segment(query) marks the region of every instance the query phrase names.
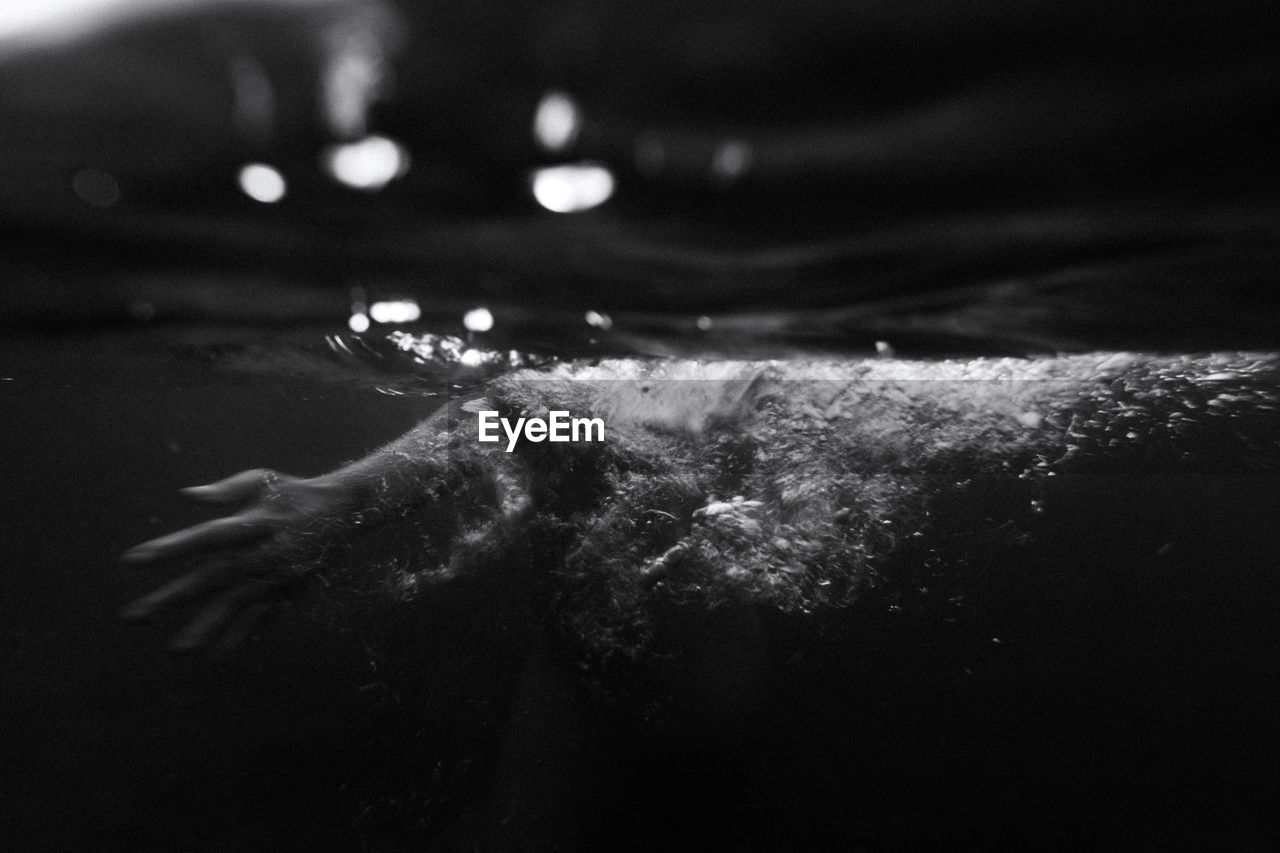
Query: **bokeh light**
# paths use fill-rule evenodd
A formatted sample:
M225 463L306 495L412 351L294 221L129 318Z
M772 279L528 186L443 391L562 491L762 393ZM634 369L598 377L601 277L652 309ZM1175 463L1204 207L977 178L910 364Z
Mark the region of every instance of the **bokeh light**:
M322 157L322 167L333 179L348 187L368 191L380 190L392 181L406 174L410 166L410 157L406 148L394 140L381 136L372 135L358 141L329 147Z
M491 330L494 324L494 319L492 313L486 308L482 307L478 307L466 312L463 318L463 325L468 331L482 333Z
M750 168L753 157L753 152L750 146L743 142L731 141L722 144L716 149L712 162L712 172L717 179L725 183L732 183L742 176Z
M284 198L287 192L287 184L284 177L277 169L263 163L250 163L241 168L238 178L242 191L251 198L262 203L275 203Z
M397 300L376 301L369 306L369 317L375 322L385 324L397 324L414 322L420 318L421 310L417 302L411 299L401 299Z
M120 198L121 194L119 185L115 178L107 172L94 168L87 168L79 171L72 177L72 189L82 201L94 207L105 208L114 205Z
M563 91L553 90L546 93L541 100L535 113L533 131L535 140L548 152L560 152L570 147L576 140L581 130L582 120L581 111L572 97Z
M589 210L602 204L612 196L615 188L615 180L612 173L603 165L592 163L580 163L541 168L535 171L532 181L532 191L537 202L548 210L559 213L568 213Z

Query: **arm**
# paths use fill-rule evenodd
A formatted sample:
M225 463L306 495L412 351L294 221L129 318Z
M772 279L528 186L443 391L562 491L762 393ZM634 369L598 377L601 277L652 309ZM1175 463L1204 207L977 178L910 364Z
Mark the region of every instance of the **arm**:
M426 503L450 501L452 511L461 517L493 516L493 523L518 517L528 505L518 477L491 466L478 451L476 443L455 433L460 412L454 404L432 415L395 442L351 464L313 478L295 477L266 469L247 470L215 483L182 490L185 497L231 510L224 516L139 544L122 555L125 564L149 565L198 560L197 565L171 582L125 606L123 617L141 620L183 603L196 602L197 614L173 639L175 649L188 650L214 645L233 646L243 639L277 599L291 592L322 569L326 550L351 535L404 517Z
M202 566L126 608L126 616L143 617L184 600L199 599L204 607L174 642L182 649L239 637L239 623L324 566L324 552L345 536L428 509L445 579L475 568L506 566L498 550L531 546L493 533L529 521L535 509L566 535L547 558L559 566L558 585L586 590L582 615L593 625L612 607L638 613L647 587L667 576L700 601L709 590L786 609L856 598L868 573L939 537L937 525L960 524L978 504L981 518L1036 517L1040 486L1061 474L1270 471L1276 457L1276 367L1272 356L1231 353L1201 358L1103 354L1055 358L922 362L888 360L778 363L616 361L518 372L489 381L485 408L535 414L552 408L601 417L608 425L605 443L523 443L510 454L497 444L479 444L467 405L448 407L381 451L329 474L301 480L258 469L186 493L193 498L240 508L231 515L142 544L125 555L128 562L149 563L200 555ZM968 543L975 528L948 532L938 541ZM955 499L965 512L931 510Z

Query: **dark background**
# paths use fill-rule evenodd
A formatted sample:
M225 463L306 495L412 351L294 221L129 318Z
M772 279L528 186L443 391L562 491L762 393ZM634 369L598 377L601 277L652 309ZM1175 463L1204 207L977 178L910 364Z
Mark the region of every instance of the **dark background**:
M903 313L955 302L996 301L999 321L968 319L958 333L987 347L1009 326L1034 325L1012 345L1228 345L1268 339L1276 233L1279 16L1271 3L914 3L862 2L638 3L353 3L220 4L110 25L68 42L9 49L1 61L0 246L8 273L0 314L11 325L214 318L273 322L341 316L350 286L416 295L427 311L451 318L474 302L576 317L586 308L639 312L774 312L774 323L804 335L869 341L947 321ZM324 145L368 131L399 139L413 156L409 173L376 194L350 190L325 177L316 163ZM560 161L602 161L618 178L614 198L596 210L568 216L543 212L529 194L529 169ZM378 71L361 128L334 122L325 112L325 79L351 53ZM551 154L535 145L530 126L540 96L553 88L570 93L582 107L583 127L571 148ZM240 193L234 175L249 160L271 163L288 177L291 193L277 205L258 204ZM119 198L102 208L77 197L71 181L85 168L114 179ZM246 119L235 71L248 66L268 83L271 105ZM743 173L729 180L711 168L725 142L745 143L751 155ZM1050 301L1049 319L1030 317L1023 303ZM663 151L660 167L642 167L655 144ZM1143 335L1149 313L1162 329Z

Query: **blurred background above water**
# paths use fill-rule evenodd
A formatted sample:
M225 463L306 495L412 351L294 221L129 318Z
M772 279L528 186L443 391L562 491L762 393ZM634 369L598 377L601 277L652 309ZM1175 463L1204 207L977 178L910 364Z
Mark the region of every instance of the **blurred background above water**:
M1275 345L1278 308L1271 286L1280 246L1276 145L1280 137L1280 13L1271 2L982 2L969 4L752 0L735 4L556 0L522 4L372 0L10 1L0 15L0 322L19 329L192 321L285 325L341 321L357 331L380 323L367 309L377 302L416 306L382 310L387 325L416 321L442 333L461 332L465 310L482 305L498 320L493 334L524 344L550 328L644 352L697 345L739 350L778 343L865 350L881 339L917 352L1045 350L1103 346L1178 348Z

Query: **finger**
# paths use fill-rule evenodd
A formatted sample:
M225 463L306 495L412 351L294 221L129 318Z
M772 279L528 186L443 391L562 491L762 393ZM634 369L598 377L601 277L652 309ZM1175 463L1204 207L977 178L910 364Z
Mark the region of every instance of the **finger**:
M279 584L266 581L250 581L223 593L202 609L171 641L171 648L176 651L189 651L205 647L219 631L234 621L246 607L271 595L279 588Z
M280 476L269 469L250 469L236 474L214 483L186 488L179 491L182 495L198 502L217 505L240 503L250 500Z
M164 607L197 597L211 589L225 585L226 574L222 567L207 567L185 575L146 595L126 605L119 613L122 618L133 620L145 619Z
M127 563L144 563L161 561L214 548L244 543L260 537L266 532L266 526L262 519L243 514L213 520L190 527L165 536L142 543L126 551L120 559Z

